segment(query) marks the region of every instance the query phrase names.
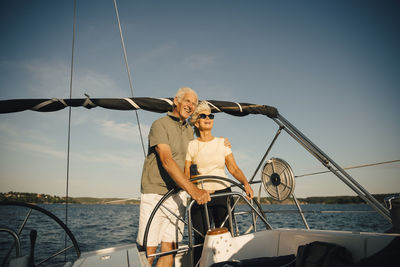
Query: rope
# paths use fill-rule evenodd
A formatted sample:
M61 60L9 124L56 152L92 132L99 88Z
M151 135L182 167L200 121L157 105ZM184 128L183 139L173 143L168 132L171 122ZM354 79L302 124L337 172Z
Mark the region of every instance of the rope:
M174 104L173 101L169 100L171 99L163 98L159 98L159 99L164 101L168 103L172 108Z
M114 0L114 5L117 19L119 30L122 46L124 55L124 59L127 71L129 82L131 93L132 97L134 97L133 90L132 78L131 77L130 70L128 62L126 50L123 36L121 26L118 9L116 0ZM142 145L143 153L144 153L144 157L146 157L145 147L144 144L143 137L139 120L139 118L137 110L135 110L137 123Z
M128 98L124 98L124 100L125 100L135 108L135 110L140 109L140 108L132 99Z
M38 111L42 108L50 104L55 102L59 102L63 104L65 107L69 106L65 103L64 99L62 99L52 98L52 99L42 102L38 104L31 108L31 110ZM71 100L71 96L70 94L70 98Z
M216 106L208 101L205 101L208 105L216 109L217 111L221 112L221 110Z
M71 128L71 106L69 107L68 120L68 135L67 140L68 138L67 151L67 164L66 169L67 167L66 174L66 197L65 218L65 225L68 226L68 209L69 187L69 177L70 155L70 150ZM74 0L73 22L73 26L72 47L71 63L70 74L70 99L72 99L73 77L74 55L75 36L76 20L76 0ZM65 245L64 243L65 249L67 246L67 235L65 232ZM65 260L66 258L66 253L65 255Z
M235 102L238 106L240 110L240 112L244 112L243 111L242 107L239 103Z
M88 108L96 107L96 106L91 100L89 95L85 94L86 98L83 104L82 105L83 107Z

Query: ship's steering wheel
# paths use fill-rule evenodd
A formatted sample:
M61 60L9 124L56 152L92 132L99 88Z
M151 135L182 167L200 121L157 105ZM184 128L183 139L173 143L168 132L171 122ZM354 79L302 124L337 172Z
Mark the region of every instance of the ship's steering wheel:
M174 213L169 209L162 206L170 197L179 192L179 189L172 189L162 197L153 210L149 218L145 231L143 241L143 248L148 258L153 256L158 257L167 255L171 254L175 254L188 253L189 255L193 255L193 246L188 244L189 241L178 243L182 247L170 251L166 251L157 253L151 255L147 255L147 248L148 236L151 224L156 213L159 209L163 208L163 212L168 212L184 223L186 228L190 225L187 218L179 218L179 215ZM231 184L231 188L239 188L241 198L245 199L245 191L244 187L240 184L224 177L216 176L206 176L200 176L191 179L192 183L193 181L200 182L204 180L210 179L228 182ZM254 197L251 204L254 211L264 218L262 218L264 222L267 229L271 229L271 226L266 222L266 218L261 206L257 200ZM253 225L249 225L251 226L245 232L252 230ZM192 227L192 231L198 231L193 226ZM191 266L196 266L198 263L192 263ZM187 235L188 231L182 231ZM255 219L257 219L258 215L255 215ZM198 244L198 246L202 246L204 244ZM210 196L213 197L213 194Z
M0 232L4 232L10 234L14 239L14 241L8 250L3 247L3 251L7 251L5 257L0 260L1 267L5 266L8 261L12 251L15 247L17 257L20 257L20 238L23 230L27 222L31 215L33 210L39 212L39 217L44 215L50 218L58 224L67 235L71 244L72 241L72 245L55 252L50 256L45 259L40 260L40 262L35 262L34 255L34 250L36 242L36 238L37 230L31 230L30 235L30 239L31 246L28 266L36 266L40 265L72 248L74 248L77 258L80 258L81 252L79 246L74 236L70 230L57 216L50 212L38 206L23 202L11 201L0 201L0 206L10 206L13 210L15 216L15 207L17 206L22 207L27 209L28 211L23 221L18 230L15 230L9 226L3 227L5 226L0 227ZM43 224L43 228L47 223L45 220L41 220L39 223ZM47 248L46 253L52 253ZM39 238L38 240L44 240ZM2 215L6 216L5 214Z

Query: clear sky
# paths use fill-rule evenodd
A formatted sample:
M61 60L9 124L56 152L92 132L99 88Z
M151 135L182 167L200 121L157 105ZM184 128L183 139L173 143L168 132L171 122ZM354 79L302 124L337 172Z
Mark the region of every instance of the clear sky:
M338 163L344 167L400 159L400 1L260 1L251 0L157 1L117 0L135 96L172 97L179 87L188 86L198 91L200 98L271 105ZM73 19L73 1L42 1L2 0L0 4L0 99L29 98L69 98ZM69 196L116 197L139 197L143 155L134 112L72 108ZM28 111L0 116L0 192L15 191L65 195L67 151L68 109L56 112L43 113ZM72 98L83 98L85 93L93 97L131 97L113 2L109 0L87 1L77 0L77 18ZM227 136L233 145L233 153L242 171L250 178L277 130L277 125L269 119L259 116L240 118L219 114L215 118L214 136ZM351 175L373 193L387 193L400 192L400 163L350 170ZM290 164L296 176L324 170L323 166L283 132L268 157L282 158ZM334 175L314 175L296 179L296 192L297 197L353 194ZM151 122L162 115L139 110L140 123L146 139Z

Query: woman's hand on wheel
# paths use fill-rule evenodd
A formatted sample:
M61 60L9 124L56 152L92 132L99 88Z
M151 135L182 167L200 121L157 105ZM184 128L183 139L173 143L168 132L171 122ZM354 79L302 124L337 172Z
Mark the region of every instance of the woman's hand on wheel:
M244 186L246 194L246 198L249 200L253 198L254 194L252 189L250 185L251 184L246 183Z

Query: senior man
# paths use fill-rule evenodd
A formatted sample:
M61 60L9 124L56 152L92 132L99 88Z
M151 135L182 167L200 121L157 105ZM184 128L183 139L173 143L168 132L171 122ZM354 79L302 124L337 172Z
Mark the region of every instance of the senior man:
M196 92L190 88L185 87L178 90L174 99L174 104L173 111L167 113L167 115L153 122L149 135L149 147L148 154L144 163L141 181L141 194L139 227L137 241L139 245L143 245L144 232L151 213L156 205L163 195L173 188L178 186L184 190L199 204L204 204L211 200L208 192L199 188L189 181L183 172L187 148L189 141L193 140L193 129L186 121L193 113L198 103L198 97ZM169 251L177 248L177 244L182 238L182 223L175 217L171 215L169 211L159 210L155 216L148 235L147 246L147 256L155 253L159 244L161 243L161 251ZM170 197L164 204L169 210L174 211L176 215L184 217L186 197L183 190ZM174 255L167 255L159 258L156 266L173 266ZM148 260L151 266L155 257L149 257Z

